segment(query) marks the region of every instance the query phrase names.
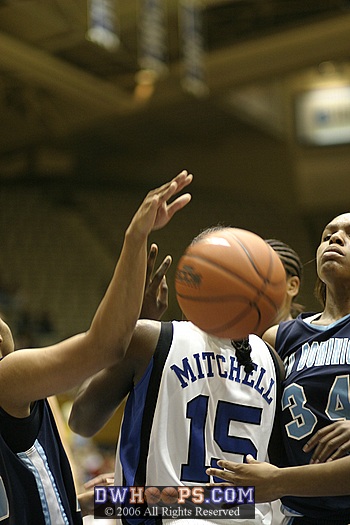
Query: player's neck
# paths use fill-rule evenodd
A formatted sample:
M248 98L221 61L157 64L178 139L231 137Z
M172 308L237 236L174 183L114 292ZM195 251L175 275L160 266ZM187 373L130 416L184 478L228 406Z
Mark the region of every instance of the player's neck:
M318 319L313 322L313 324L327 325L332 323L344 317L350 313L350 300L345 300L340 303L338 302L336 303L330 300L329 299L326 303L324 310Z

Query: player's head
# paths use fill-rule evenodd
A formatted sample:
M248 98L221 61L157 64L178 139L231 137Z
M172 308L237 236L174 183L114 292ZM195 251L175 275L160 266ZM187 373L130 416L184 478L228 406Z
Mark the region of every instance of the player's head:
M276 239L265 239L266 243L270 245L278 255L285 269L287 281L286 300L283 308L281 312L281 320L283 320L296 317L303 309L303 305L296 303L296 298L299 292L303 273L303 266L299 256L288 244Z
M191 244L194 244L209 235L213 233L228 229L229 228L221 225L216 225L207 228L201 231L200 232L199 234L195 236L191 242Z
M335 268L337 271L337 276L341 275L345 286L345 279L349 279L349 257L350 213L344 213L337 216L329 222L323 230L320 242L317 251L317 278L314 292L316 297L324 308L327 294L327 284L334 282ZM336 265L328 263L334 259L342 263ZM336 249L331 245L336 245ZM340 282L338 277L337 281Z

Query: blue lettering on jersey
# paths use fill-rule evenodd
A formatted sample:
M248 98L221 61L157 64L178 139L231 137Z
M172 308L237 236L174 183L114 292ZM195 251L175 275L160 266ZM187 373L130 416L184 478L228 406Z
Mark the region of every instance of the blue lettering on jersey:
M188 381L187 383L185 380L189 381L190 377L192 382L195 382L197 379L188 361L187 357L182 360L183 368L183 369L180 368L176 365L175 364L170 367L176 374L178 378L180 381L182 388L184 388L188 386ZM204 377L202 373L200 377Z
M301 352L299 357L294 353L285 360L286 374L287 378L293 370L300 371L306 368L311 368L315 366L350 365L350 343L349 338L330 338L329 340L320 342L315 341L310 344L308 343L303 344L301 348Z
M210 378L218 376L223 379L240 383L256 390L269 405L272 401L271 393L275 383L275 379L266 377L267 372L266 369L253 363L253 371L249 373L244 372L244 370L238 363L235 356L229 356L229 363L223 354L216 354L213 352L204 352L192 355L191 363L188 357L183 358L181 366L173 364L169 367L175 374L179 381L182 388L186 388L192 383L198 380ZM263 383L268 384L266 388Z

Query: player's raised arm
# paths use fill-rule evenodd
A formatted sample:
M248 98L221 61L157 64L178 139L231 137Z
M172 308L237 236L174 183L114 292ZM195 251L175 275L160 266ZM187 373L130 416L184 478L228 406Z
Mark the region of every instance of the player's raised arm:
M88 331L46 348L17 351L8 353L1 363L0 370L1 389L0 394L0 405L12 415L23 417L29 413L29 405L31 401L49 396L72 388L97 371L122 359L128 346L136 322L139 316L144 292L147 258L147 241L149 233L165 226L176 212L184 207L190 200L190 194L181 195L168 204L168 200L181 191L191 182L193 176L184 171L176 177L156 190L149 192L134 216L125 234L122 250L109 286L98 308ZM1 323L0 331L9 331L7 324Z
M134 386L142 377L155 351L160 336L161 325L160 321L142 319L138 321L124 359L113 366L103 369L83 383L74 400L68 423L72 431L85 437L90 437L96 434L107 422Z

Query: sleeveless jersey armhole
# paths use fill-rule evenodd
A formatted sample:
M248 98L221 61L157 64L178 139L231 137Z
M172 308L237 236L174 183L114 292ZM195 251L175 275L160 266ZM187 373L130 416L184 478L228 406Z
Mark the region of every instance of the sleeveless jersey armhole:
M269 443L268 450L269 459L271 463L275 465L280 466L284 463L284 451L282 435L281 428L281 407L282 385L282 376L280 366L276 355L273 349L270 344L264 341L269 351L275 367L277 384L276 383L277 397L276 410L273 427Z
M139 486L144 486L146 475L146 467L148 452L149 442L157 400L163 369L170 349L173 336L173 324L170 322L162 322L161 331L155 352L153 358L153 365L150 379L146 397L145 408L143 416L141 430L142 440L140 452L140 458L135 478L135 483Z

